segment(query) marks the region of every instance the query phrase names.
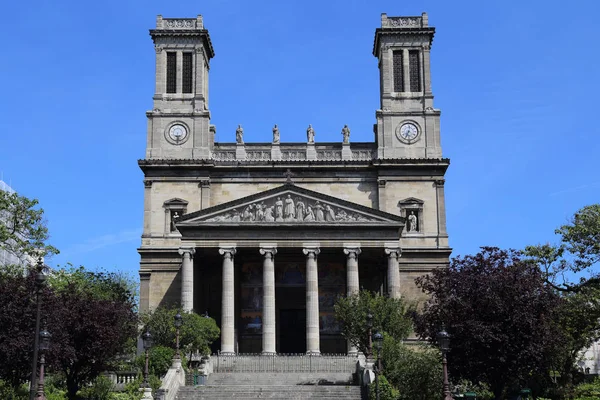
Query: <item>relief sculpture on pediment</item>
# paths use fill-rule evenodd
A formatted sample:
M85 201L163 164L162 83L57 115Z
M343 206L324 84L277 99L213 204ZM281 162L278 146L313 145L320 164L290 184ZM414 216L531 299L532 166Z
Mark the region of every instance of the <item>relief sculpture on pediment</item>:
M332 222L374 222L378 220L366 215L336 206L332 204L325 204L318 200L314 200L297 196L293 198L291 194L284 196L280 196L269 199L265 199L248 204L241 209L234 208L218 215L213 216L207 219L206 222L281 222L288 223L321 222L325 223Z

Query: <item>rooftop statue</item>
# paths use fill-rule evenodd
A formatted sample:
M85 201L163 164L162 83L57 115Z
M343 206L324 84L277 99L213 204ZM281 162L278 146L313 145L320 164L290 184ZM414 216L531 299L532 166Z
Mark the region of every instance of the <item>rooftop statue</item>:
M238 127L236 130L236 141L238 144L242 144L244 143L243 138L243 129L241 125L238 125Z
M309 125L306 132L307 134L307 142L310 143L314 143L315 133L314 129L313 129L311 124L309 124Z

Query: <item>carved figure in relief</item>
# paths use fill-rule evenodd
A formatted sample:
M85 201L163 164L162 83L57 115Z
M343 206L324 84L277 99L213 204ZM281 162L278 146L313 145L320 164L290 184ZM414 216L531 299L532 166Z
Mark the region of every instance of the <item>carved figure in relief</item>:
M315 133L314 129L313 129L311 124L309 124L309 125L306 132L307 132L307 142L310 143L314 143Z
M233 215L231 220L234 222L239 222L241 220L239 212L234 208L232 211Z
M251 204L245 208L243 213L243 217L242 217L244 221L252 221L256 218L254 218L253 209L253 205Z
M265 206L263 202L259 203L261 204L256 204L255 209L256 207L256 220L259 221L264 221L265 218L264 211Z
M264 220L267 222L271 222L275 221L275 219L273 215L273 206L267 206L265 207L264 216Z
M304 217L304 221L309 222L313 221L315 220L315 216L312 207L309 205L307 208L306 216Z
M315 220L318 221L323 221L325 220L323 208L319 201L316 201L315 206L314 204L315 216Z
M296 218L299 222L304 220L305 212L305 205L301 198L300 197L296 197Z
M417 218L413 211L411 211L411 212L407 219L408 220L407 229L408 227L408 232L417 232Z
M334 210L332 209L330 205L325 205L325 217L326 221L335 221L336 219Z
M282 221L283 219L283 202L280 197L278 197L276 202L275 203L275 220L278 221Z
M295 213L296 215L294 202L290 194L288 194L286 199L285 200L285 205L284 216L286 220L295 219Z
M344 144L348 144L349 143L350 131L350 130L347 125L344 125L343 130L342 128L343 142Z
M275 124L273 128L273 143L275 144L279 144L280 142L280 133L277 124Z
M243 138L243 129L241 125L238 125L237 129L236 130L236 143L241 144L243 144L244 143Z

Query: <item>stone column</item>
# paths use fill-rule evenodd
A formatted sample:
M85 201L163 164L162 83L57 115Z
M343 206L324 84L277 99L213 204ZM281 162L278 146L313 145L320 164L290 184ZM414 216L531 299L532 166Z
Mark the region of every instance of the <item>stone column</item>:
M179 249L179 254L182 255L181 278L181 306L184 312L189 312L193 310L193 282L194 284L193 275L193 256L195 252L195 248L182 248Z
M361 249L357 247L348 247L344 248L344 252L347 256L347 295L349 296L354 295L359 293L359 283L358 260L358 256L361 252ZM348 341L348 355L357 355L359 350Z
M262 354L267 355L271 355L276 354L276 334L275 301L275 284L274 261L274 256L277 251L273 246L269 248L260 248L260 254L264 256L263 265L263 296L262 319Z
M307 256L306 261L306 309L307 315L306 320L307 350L307 354L320 355L319 321L319 303L317 257L320 252L319 247L303 248L303 253Z
M222 301L221 324L221 354L227 355L231 355L235 354L234 345L235 341L234 324L235 320L234 297L234 256L237 250L233 247L228 248L220 248L219 253L223 256L222 273Z
M398 258L401 256L401 249L398 247L394 247L392 248L385 248L385 252L388 256L388 268L387 272L388 284L388 296L391 298L400 298L400 279Z

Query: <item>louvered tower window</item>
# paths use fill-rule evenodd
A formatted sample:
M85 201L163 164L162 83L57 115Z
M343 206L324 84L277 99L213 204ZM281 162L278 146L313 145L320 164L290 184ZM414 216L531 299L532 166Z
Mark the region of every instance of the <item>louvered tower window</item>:
M177 72L176 57L176 52L167 52L167 60L166 93L176 93Z
M183 53L183 58L182 69L183 67L182 76L182 89L183 93L191 93L193 92L192 88L193 84L192 61L192 53Z
M393 51L393 78L394 92L404 92L403 65L403 50Z
M410 50L409 53L409 61L410 83L410 92L418 92L421 90L420 73L419 50Z

